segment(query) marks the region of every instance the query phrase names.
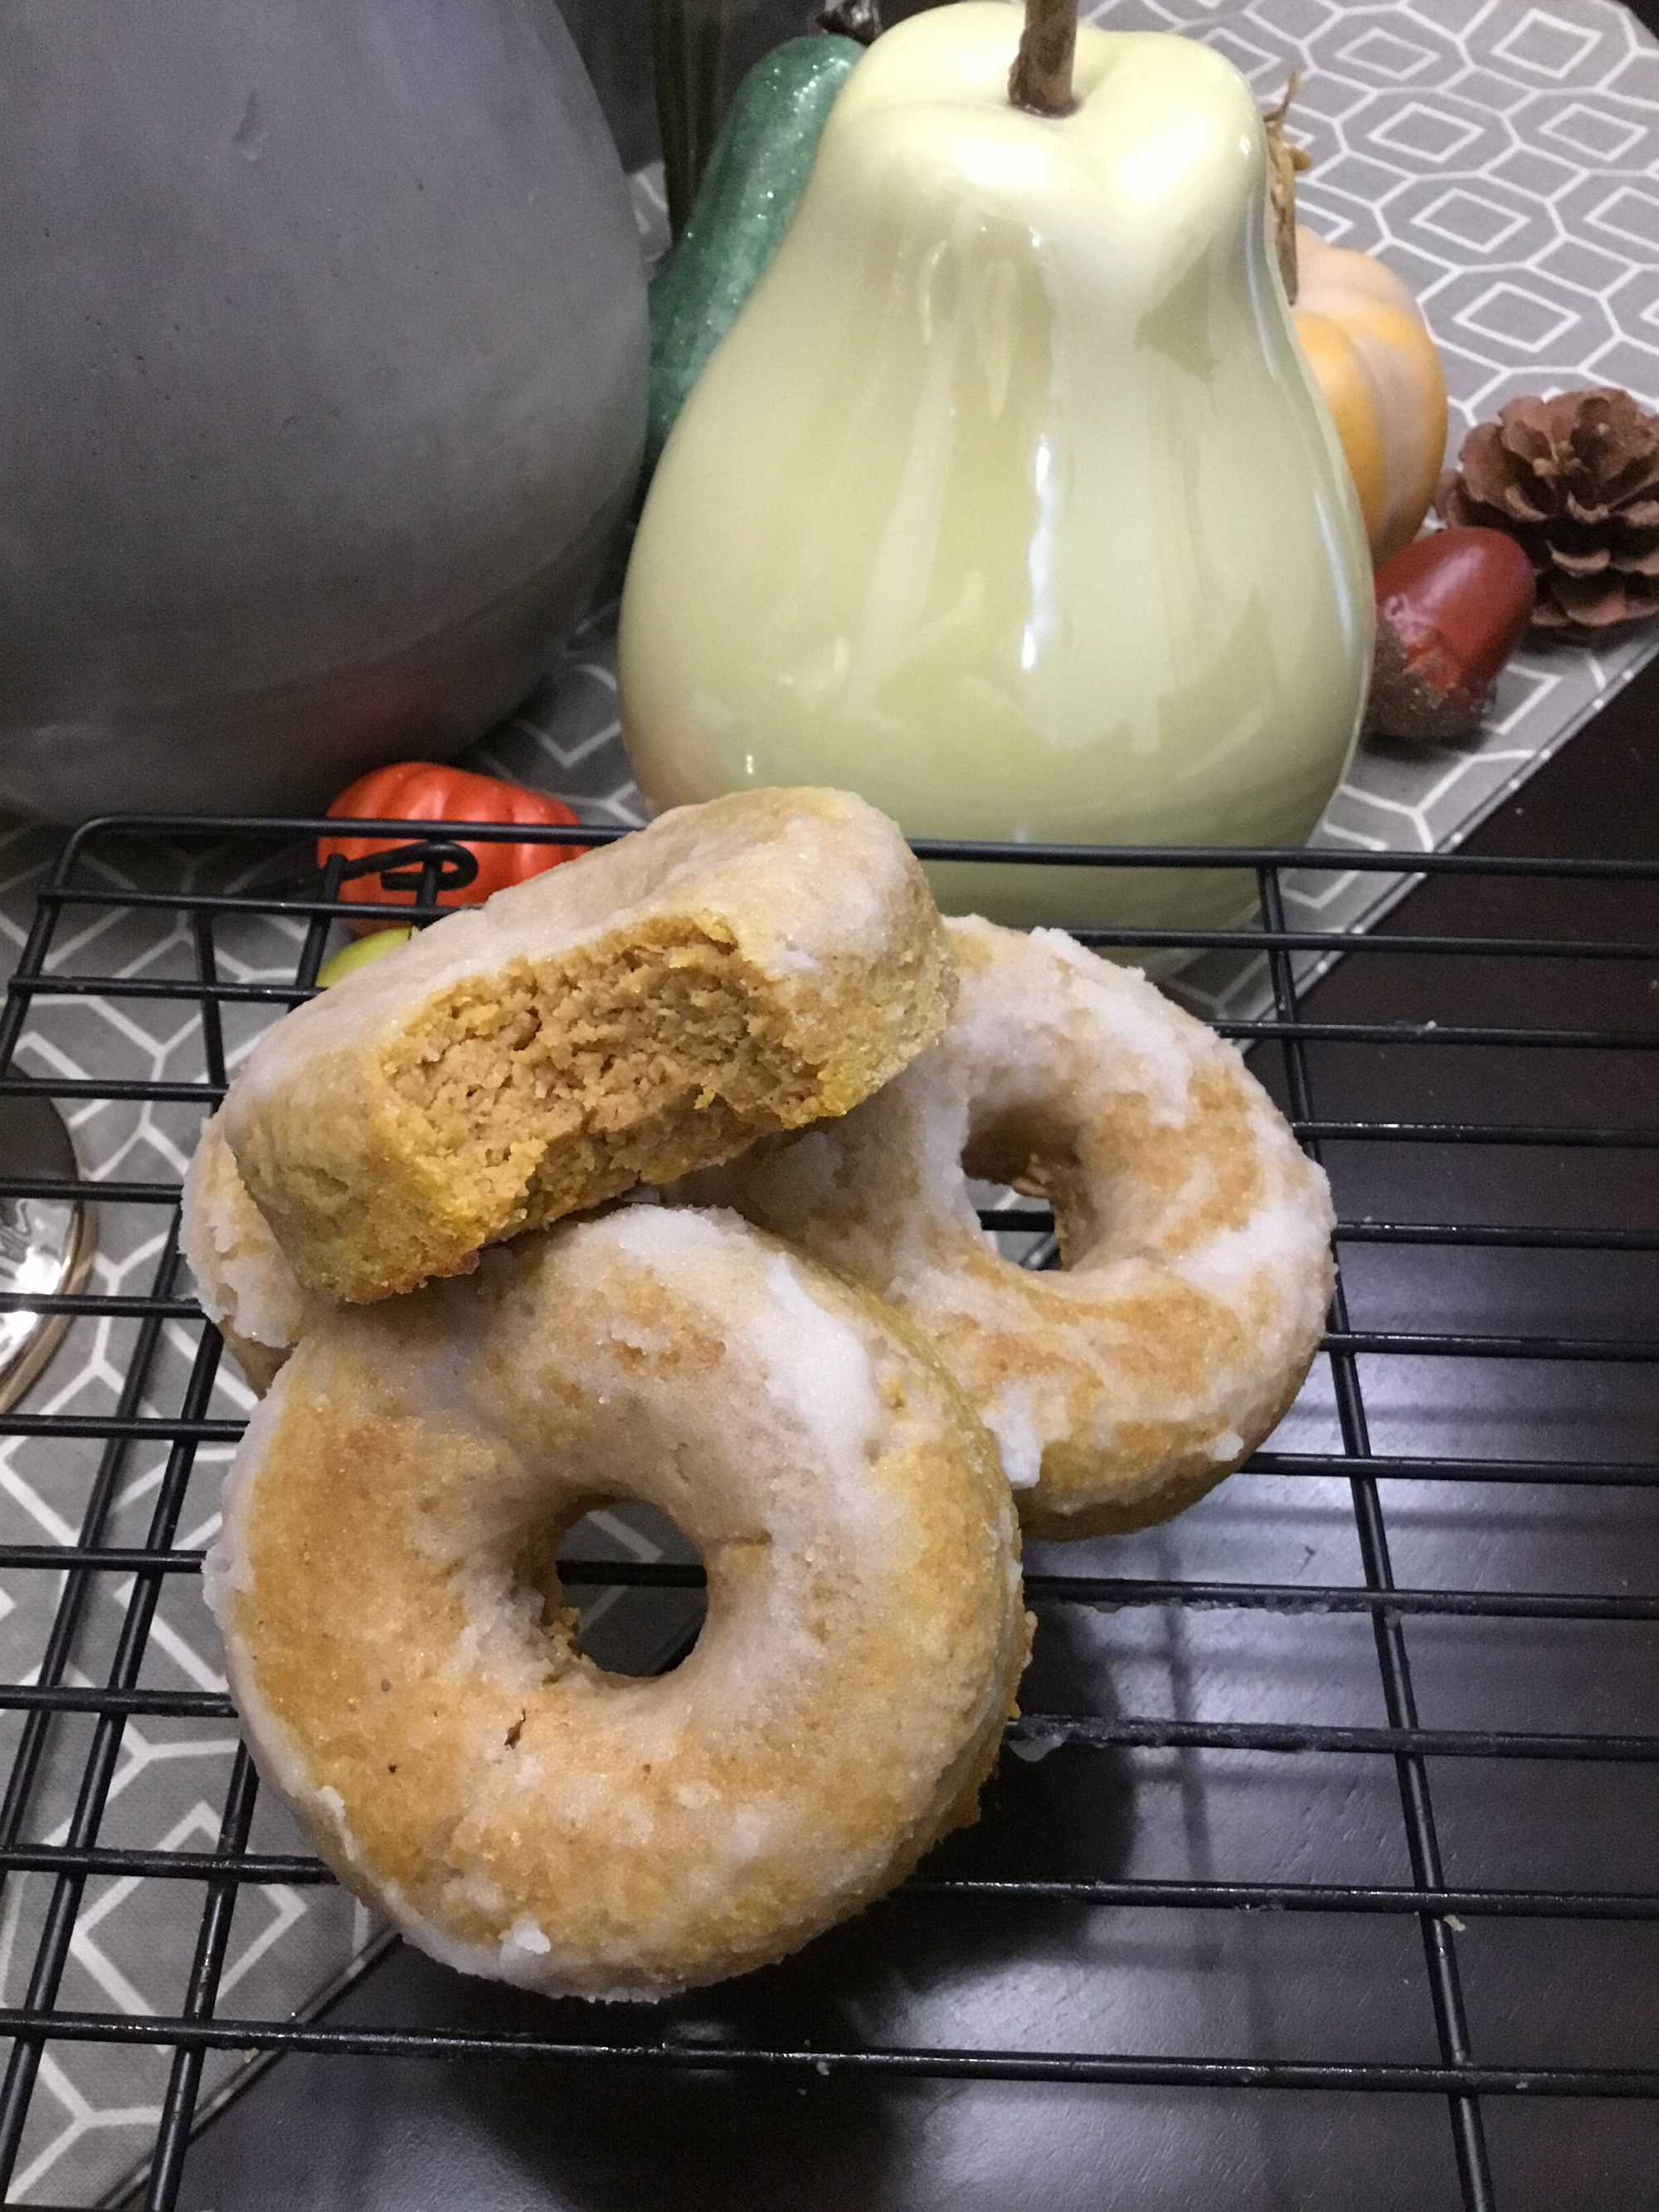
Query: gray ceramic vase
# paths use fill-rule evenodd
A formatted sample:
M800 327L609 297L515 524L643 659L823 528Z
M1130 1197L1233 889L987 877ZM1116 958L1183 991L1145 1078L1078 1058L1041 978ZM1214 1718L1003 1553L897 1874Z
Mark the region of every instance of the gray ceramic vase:
M70 820L110 810L275 811L319 806L363 769L392 757L452 756L522 697L587 599L632 494L644 422L644 280L624 177L592 91L554 0L8 0L0 15L0 259L8 310L0 355L0 806Z

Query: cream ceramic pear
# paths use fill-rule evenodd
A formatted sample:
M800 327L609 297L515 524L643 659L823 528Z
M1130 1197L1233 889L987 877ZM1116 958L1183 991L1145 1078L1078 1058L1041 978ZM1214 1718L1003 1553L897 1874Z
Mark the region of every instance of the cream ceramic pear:
M804 198L775 261L697 384L670 441L641 520L624 592L620 659L624 731L641 788L659 807L753 784L824 783L857 789L917 836L1119 843L1282 843L1304 838L1339 779L1358 728L1370 659L1372 590L1364 532L1345 461L1296 339L1269 248L1264 130L1249 88L1229 64L1195 42L1165 34L1079 33L1072 112L1038 117L1011 106L1006 86L1022 18L1001 0L961 0L889 31L859 64L832 112ZM1001 866L936 869L942 901L1012 919L1206 918L1237 904L1241 879Z

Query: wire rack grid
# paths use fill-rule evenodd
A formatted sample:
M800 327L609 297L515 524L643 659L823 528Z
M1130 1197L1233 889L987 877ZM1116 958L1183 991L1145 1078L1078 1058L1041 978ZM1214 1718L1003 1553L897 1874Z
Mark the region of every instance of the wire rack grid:
M1055 1868L1042 1853L977 1866L944 1852L882 1911L1093 1914L1137 1929L1161 1917L1387 1924L1413 1937L1401 2004L1425 2014L1424 2039L1383 2054L1328 2047L1170 2049L1157 2031L1069 2035L1064 2011L1013 2041L896 2042L791 2033L787 2003L768 2034L726 2033L717 2059L726 2078L799 2075L1060 2084L1092 2095L1141 2087L1202 2099L1369 2099L1384 2132L1432 2100L1450 2120L1444 2203L1482 2209L1511 2201L1488 2144L1494 2117L1519 2106L1594 2104L1604 2135L1659 2097L1647 1954L1623 2051L1589 2064L1548 2045L1552 2005L1529 1968L1542 2026L1514 2006L1477 2039L1466 1993L1468 1947L1483 1927L1553 1929L1553 1973L1566 1985L1602 1971L1589 1931L1659 1923L1650 1680L1659 1593L1629 1584L1659 1472L1649 1452L1659 1340L1597 1328L1610 1271L1635 1268L1622 1310L1649 1310L1659 1210L1638 1204L1659 1130L1653 1082L1656 865L1297 852L1230 854L1256 876L1260 912L1244 930L1079 932L1111 951L1221 946L1267 963L1268 1011L1231 1026L1337 1188L1340 1279L1310 1401L1237 1480L1274 1501L1340 1498L1355 1570L1346 1581L1150 1569L1144 1546L1032 1547L1026 1585L1045 1640L1058 1622L1272 1620L1284 1638L1285 1698L1240 1716L1175 1701L1164 1712L1032 1699L1008 1731L1016 1781L1055 1762L1162 1760L1187 1790L1255 1762L1393 1776L1395 1833L1373 1864L1319 1880L1277 1871ZM240 1424L215 1411L220 1340L199 1314L177 1253L177 1180L103 1177L71 1185L10 1176L0 1194L144 1210L154 1228L148 1285L137 1293L80 1288L41 1304L112 1332L112 1404L95 1415L12 1410L0 1434L60 1453L79 1510L67 1540L0 1547L0 1567L51 1589L35 1647L13 1653L0 1700L10 1753L0 1822L0 1880L35 1882L27 1994L0 2014L11 2048L0 2097L0 2192L12 2187L45 2054L70 2043L167 2064L157 2124L129 2202L178 2205L209 2060L296 2053L511 2059L549 2069L708 2069L708 2039L646 2008L549 2007L541 2027L442 2030L223 2009L220 1986L235 1915L251 1887L331 1881L304 1852L258 1847L257 1773L239 1749L204 1847L144 1848L112 1838L106 1814L128 1729L227 1733L235 1717L223 1692L159 1680L153 1632L167 1585L198 1575L211 1510L191 1503L234 1448ZM314 871L315 820L95 823L70 840L43 890L0 1027L0 1093L177 1115L184 1147L259 1027L309 994L340 915L343 861ZM77 1923L111 1882L196 1900L189 1965L172 2011L71 2008L62 1994ZM1492 1675L1467 1639L1505 1626L1540 1637L1636 1638L1617 1661L1577 1658L1613 1689L1554 1726L1510 1726L1447 1703L1448 1680ZM1484 934L1403 919L1364 939L1285 927L1279 872L1358 867L1420 877L1447 912L1474 878L1510 919ZM1619 1501L1613 1551L1548 1587L1505 1587L1477 1556L1486 1502L1529 1494ZM56 1009L131 1010L140 1000L174 1006L189 1066L65 1075L27 1048ZM1491 1261L1542 1326L1472 1327L1465 1307L1398 1311L1397 1264L1437 1249ZM416 842L375 862L417 923L474 864L456 839L572 842L575 833L465 827L439 841L404 823L361 825ZM1372 1718L1328 1713L1292 1672L1297 1641L1322 1620L1367 1636ZM1567 1775L1610 1774L1632 1848L1607 1854L1606 1798L1566 1799L1547 1864L1513 1878L1514 1775L1554 1802ZM1488 1386L1518 1371L1598 1377L1568 1425L1519 1449ZM930 846L923 854L1102 866L1213 867L1215 854ZM1399 1537L1420 1559L1415 1499L1453 1500L1467 1573L1397 1578ZM1304 1005L1303 976L1340 951L1389 979L1382 1012ZM251 916L287 933L293 972L273 982L223 972L223 933ZM1455 1448L1399 1449L1402 1407L1455 1369ZM695 1566L601 1558L568 1566L578 1587L691 1588ZM1426 1200L1410 1218L1368 1205L1364 1164L1408 1159ZM1027 1264L1054 1264L1051 1216L1012 1198L983 1218L1024 1238ZM121 921L166 917L172 957L135 968L112 957ZM1492 1163L1520 1160L1532 1218L1480 1218ZM1578 980L1613 975L1613 1022L1547 1018ZM1514 1111L1470 1110L1455 1072L1497 1066ZM140 1450L157 1455L142 1527L131 1522L131 1465ZM41 1809L53 1778L70 1815L45 1839ZM1449 1872L1441 1832L1450 1801L1459 1871ZM1423 1711L1424 1670L1451 1721ZM1582 1110L1540 1115L1534 1102L1567 1097Z

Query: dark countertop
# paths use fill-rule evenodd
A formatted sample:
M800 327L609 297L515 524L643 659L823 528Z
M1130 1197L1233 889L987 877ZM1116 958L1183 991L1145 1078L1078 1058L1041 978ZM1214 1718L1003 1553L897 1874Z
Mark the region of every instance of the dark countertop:
M872 2078L331 2056L283 2059L205 2129L185 2165L186 2212L445 2212L460 2204L524 2212L857 2206L1152 2212L1160 2206L1420 2211L1461 2202L1444 2099L1426 2095ZM550 2004L465 1980L402 1948L357 1984L331 2016L341 2023L634 2037L847 2049L865 2043L1433 2062L1437 2045L1414 1917L1008 1903L908 1891L778 1968L653 2013ZM979 1828L946 1845L926 1871L1386 1883L1411 1881L1395 1778L1388 1758L1063 1749L1036 1763L1006 1755ZM1372 1630L1364 1615L1170 1607L1044 1611L1025 1708L1377 1723L1382 1717ZM1382 1485L1396 1582L1416 1588L1659 1594L1659 1524L1654 1487L1443 1480ZM1375 1451L1431 1456L1654 1462L1659 1376L1653 1364L1377 1356L1360 1362ZM1659 1923L1469 1917L1455 1944L1476 2063L1652 2067L1659 2058ZM1659 1892L1659 1766L1445 1758L1426 1762L1447 1882ZM1402 1629L1425 1727L1651 1731L1659 1715L1655 1622L1426 1616ZM1355 1328L1637 1338L1653 1332L1656 1254L1350 1244L1344 1272ZM1659 1185L1650 1151L1377 1143L1337 1146L1329 1156L1343 1216L1659 1231ZM1310 1048L1318 1113L1659 1127L1659 1061L1652 1054L1385 1044ZM1492 1021L1655 1031L1659 973L1625 963L1351 956L1310 996L1307 1011L1328 1020ZM1088 1547L1103 1574L1352 1585L1363 1578L1346 1482L1246 1474L1167 1530ZM1654 664L1470 842L1490 854L1659 856L1659 663ZM1596 2212L1656 2201L1659 2104L1489 2095L1482 2100L1494 2196L1503 2212ZM1384 930L1659 939L1656 888L1459 878L1425 883ZM1313 1452L1338 1445L1324 1363L1277 1443Z

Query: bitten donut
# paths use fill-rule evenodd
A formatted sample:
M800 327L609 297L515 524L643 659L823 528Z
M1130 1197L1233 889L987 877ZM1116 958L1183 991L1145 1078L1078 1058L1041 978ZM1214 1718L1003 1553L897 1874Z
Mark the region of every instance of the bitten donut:
M369 1309L343 1310L305 1336L253 1419L227 1483L223 1532L208 1556L207 1595L224 1635L231 1686L256 1758L348 1885L386 1911L410 1940L454 1966L550 1992L655 1996L771 1961L891 1886L941 1832L973 1815L1028 1650L1014 1512L990 1442L948 1376L876 1300L734 1218L629 1206L485 1255L478 1273ZM697 1546L708 1569L708 1617L691 1656L659 1679L608 1676L580 1653L550 1567L560 1534L592 1504L623 1496L653 1503Z
M267 1223L246 1192L216 1113L206 1123L185 1176L181 1199L180 1248L195 1279L200 1302L256 1392L265 1391L305 1328L324 1304L302 1291Z
M625 1191L732 1155L762 1134L843 1111L886 1080L943 1030L955 992L949 945L921 871L893 824L860 799L832 791L744 793L665 815L649 828L452 915L290 1013L260 1038L222 1108L221 1128L244 1186L303 1290L332 1298L370 1302L471 1267L482 1246Z
M1139 973L1100 960L1055 930L1024 936L974 918L949 924L962 981L957 1012L940 1043L849 1116L687 1182L681 1195L733 1206L890 1299L949 1368L996 1437L1028 1534L1065 1538L1129 1529L1172 1516L1241 1463L1289 1409L1319 1344L1332 1283L1329 1187L1234 1048L1164 998ZM1001 1257L978 1224L967 1177L1013 1184L1053 1200L1064 1267L1030 1273Z

